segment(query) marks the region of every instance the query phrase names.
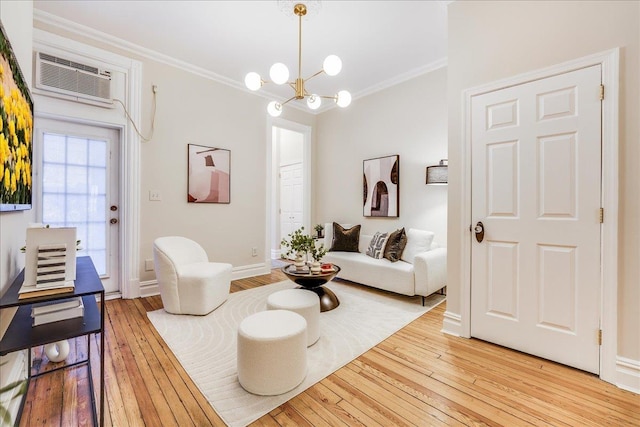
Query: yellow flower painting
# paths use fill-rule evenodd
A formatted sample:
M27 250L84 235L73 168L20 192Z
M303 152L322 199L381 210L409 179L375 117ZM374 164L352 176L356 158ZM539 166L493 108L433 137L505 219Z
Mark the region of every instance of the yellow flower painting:
M32 172L33 104L29 89L21 71L4 29L0 23L0 211L9 211L30 209L32 201Z

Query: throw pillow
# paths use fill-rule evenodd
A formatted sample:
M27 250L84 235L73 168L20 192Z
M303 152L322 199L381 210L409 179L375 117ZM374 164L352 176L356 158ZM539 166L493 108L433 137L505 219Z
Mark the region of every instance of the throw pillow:
M384 233L376 232L373 237L367 249L366 254L367 255L373 258L380 259L383 255L388 236L388 233Z
M404 228L395 231L390 234L387 241L384 251L384 258L385 258L392 262L396 262L400 260L404 249L407 243L407 238L406 233Z
M333 239L330 251L359 252L359 237L361 225L354 226L348 229L344 229L340 224L333 222Z
M425 252L431 249L431 245L433 241L434 233L429 231L414 229L409 229L407 232L407 243L400 259L413 265L415 256L420 253Z

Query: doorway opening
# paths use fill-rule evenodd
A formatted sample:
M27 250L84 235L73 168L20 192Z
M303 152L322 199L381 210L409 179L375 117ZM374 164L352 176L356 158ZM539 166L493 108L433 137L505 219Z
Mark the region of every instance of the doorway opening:
M268 211L270 220L267 226L268 233L267 240L268 247L266 253L270 254L271 263L281 258L280 241L295 230L304 227L305 231L310 232L310 186L310 157L311 131L309 127L279 119L273 119L268 127L270 134L270 175L271 179L269 204Z

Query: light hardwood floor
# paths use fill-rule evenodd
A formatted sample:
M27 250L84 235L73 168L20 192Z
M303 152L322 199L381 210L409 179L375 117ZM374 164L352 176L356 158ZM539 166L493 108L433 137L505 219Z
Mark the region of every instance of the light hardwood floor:
M253 426L511 426L640 426L640 396L617 388L600 380L593 375L477 340L452 337L440 332L445 303L437 307L347 365L255 422ZM224 424L191 380L148 320L146 312L162 308L161 298L157 296L133 300L114 300L106 302L105 426L220 426ZM32 382L26 399L21 426L61 426L92 425L86 368L79 367L46 375ZM271 274L232 282L232 293L286 279L278 270ZM75 339L69 361L87 354L87 339ZM98 337L90 339L94 378L99 378ZM54 366L38 348L35 357L35 370L46 370Z

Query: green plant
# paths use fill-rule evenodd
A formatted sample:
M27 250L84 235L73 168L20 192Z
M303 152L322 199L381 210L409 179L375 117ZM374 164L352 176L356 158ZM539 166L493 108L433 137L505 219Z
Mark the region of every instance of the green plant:
M322 224L316 224L314 228L317 233L319 233L324 230L324 226L320 225Z
M18 392L10 399L13 399L26 393L27 389L27 380L19 380L6 385L7 386L0 387L0 395L11 391L17 388L19 388ZM11 418L7 408L0 402L0 425L10 425L11 421Z
M309 251L314 261L318 262L322 261L321 260L327 252L327 250L322 243L318 248L312 241L312 245Z
M315 248L313 238L308 235L304 233L304 226L287 235L288 241L286 238L282 239L281 244L282 247L288 248L285 254L287 256L308 253L314 246Z

